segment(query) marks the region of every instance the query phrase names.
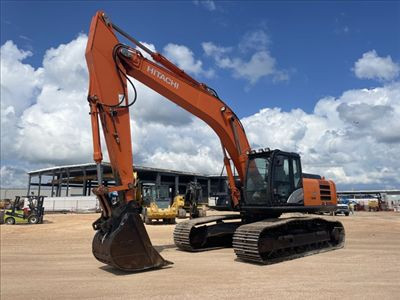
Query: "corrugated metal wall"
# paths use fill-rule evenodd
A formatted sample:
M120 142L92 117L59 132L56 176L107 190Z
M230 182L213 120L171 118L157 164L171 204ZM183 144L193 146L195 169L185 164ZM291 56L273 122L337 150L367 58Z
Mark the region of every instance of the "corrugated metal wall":
M63 211L74 212L94 212L99 211L99 204L95 196L71 196L69 197L46 197L44 201L45 212L59 212Z

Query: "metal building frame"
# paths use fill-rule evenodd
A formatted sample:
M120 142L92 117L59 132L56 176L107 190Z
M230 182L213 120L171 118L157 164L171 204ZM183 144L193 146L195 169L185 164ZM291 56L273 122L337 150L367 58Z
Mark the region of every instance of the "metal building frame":
M69 188L82 188L81 196L90 196L92 188L98 186L96 168L96 163L88 163L85 164L60 166L32 171L28 172L28 196L34 190L39 196L43 188L51 189L51 195L54 197L61 197L64 191L65 196L69 196ZM212 176L203 174L139 166L134 166L135 171L137 172L141 182L148 183L154 183L157 185L168 185L173 188L173 194L175 195L184 193L188 183L192 181L199 182L203 188L203 197L207 198L213 193L228 193L225 176ZM107 186L112 186L115 184L110 163L102 163L103 175L103 184Z

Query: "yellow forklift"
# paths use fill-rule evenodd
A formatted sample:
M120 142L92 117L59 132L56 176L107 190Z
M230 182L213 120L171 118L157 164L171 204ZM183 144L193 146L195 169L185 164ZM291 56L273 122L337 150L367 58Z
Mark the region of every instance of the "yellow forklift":
M44 196L30 196L24 197L16 196L15 201L11 204L11 208L4 211L3 222L8 225L21 224L36 224L43 223L44 208L43 206L44 200ZM24 208L24 202L26 199L28 202L28 207Z

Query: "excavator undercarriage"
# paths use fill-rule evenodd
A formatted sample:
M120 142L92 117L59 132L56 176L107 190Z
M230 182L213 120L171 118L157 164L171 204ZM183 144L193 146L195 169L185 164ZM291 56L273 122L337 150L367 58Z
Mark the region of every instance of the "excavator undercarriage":
M337 221L329 221L322 218L300 217L295 218L271 219L244 225L239 227L236 231L233 237L233 248L238 258L244 261L265 264L270 264L293 259L309 255L341 248L343 247L345 236L343 225Z
M236 229L241 225L241 221L240 215L234 214L236 215L218 216L210 216L197 218L182 222L176 225L173 235L175 245L181 250L193 252L209 250L232 246L232 238Z
M196 252L210 250L225 247L233 247L235 253L239 259L244 261L263 264L271 264L340 248L344 246L345 234L343 226L339 221L330 221L322 218L306 217L299 217L268 219L262 221L246 224L241 223L239 215L228 215L226 216L212 216L190 220L177 224L174 233L174 242L178 248L185 251Z

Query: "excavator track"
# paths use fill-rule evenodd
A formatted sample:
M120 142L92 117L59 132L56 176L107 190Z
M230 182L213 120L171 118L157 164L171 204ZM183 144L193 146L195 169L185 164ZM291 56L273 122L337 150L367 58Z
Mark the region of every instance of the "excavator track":
M239 215L227 215L223 216L219 216L210 216L192 219L180 223L176 225L173 235L175 245L181 250L192 252L196 252L216 249L226 247L232 247L232 237L235 231L241 224L241 220ZM238 218L238 222L223 222L229 220L234 220Z
M338 221L330 221L322 218L302 217L277 219L266 220L240 226L233 235L233 246L235 253L239 259L244 261L262 264L271 264L336 249L344 247L345 233L342 223Z

